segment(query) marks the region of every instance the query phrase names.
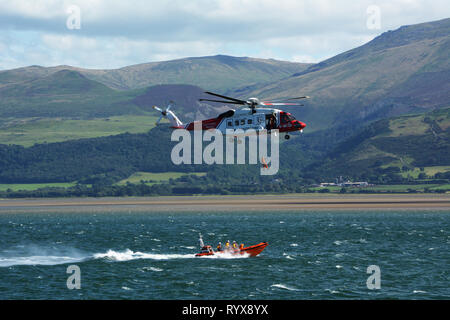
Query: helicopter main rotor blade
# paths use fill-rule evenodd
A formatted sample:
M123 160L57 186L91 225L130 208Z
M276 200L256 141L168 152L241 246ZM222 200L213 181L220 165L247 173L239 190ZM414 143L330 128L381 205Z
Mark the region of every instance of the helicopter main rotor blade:
M277 102L263 101L265 102L260 102L261 105L268 106L304 106L304 105L296 103L289 103Z
M287 101L297 100L304 99L308 99L311 97L307 96L302 96L302 97L286 98L287 99L277 100L269 101L265 101L263 102L277 103L281 103Z
M204 99L199 99L199 101L205 101L216 102L228 104L235 104L242 105L245 103L230 101L222 101L218 100Z
M241 104L246 104L246 101L241 100L225 96L211 92L208 92L208 91L204 93L219 97L225 99L231 100L237 102L239 102Z
M300 96L302 97L297 97L286 99L288 101L293 100L304 99L308 99L311 97L307 96Z

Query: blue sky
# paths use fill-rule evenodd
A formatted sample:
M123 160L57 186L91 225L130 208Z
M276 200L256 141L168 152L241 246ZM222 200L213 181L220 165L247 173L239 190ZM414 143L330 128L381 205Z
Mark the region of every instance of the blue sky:
M450 17L450 7L447 0L361 0L357 1L345 0L148 0L123 1L115 0L50 0L44 1L34 0L0 0L0 69L8 69L32 65L53 66L62 64L88 68L111 69L134 64L196 56L223 54L304 62L317 62L365 43L383 32L405 25L437 20ZM73 27L79 20L80 28L67 28L68 20Z

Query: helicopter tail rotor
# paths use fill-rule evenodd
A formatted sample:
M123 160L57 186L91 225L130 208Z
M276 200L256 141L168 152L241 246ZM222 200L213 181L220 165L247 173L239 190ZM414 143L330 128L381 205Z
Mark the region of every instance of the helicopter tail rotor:
M156 122L156 125L158 125L163 118L167 118L170 122L173 127L179 127L183 125L183 124L175 114L171 111L170 110L173 104L173 102L171 101L164 111L160 108L156 106L153 106L153 110L154 109L161 113L160 117L159 118Z

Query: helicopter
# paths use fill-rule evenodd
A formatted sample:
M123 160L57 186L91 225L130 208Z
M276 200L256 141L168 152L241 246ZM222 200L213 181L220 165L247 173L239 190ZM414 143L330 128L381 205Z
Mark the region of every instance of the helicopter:
M207 91L205 93L222 99L223 100L209 99L199 99L199 101L205 101L243 106L237 110L231 109L218 115L217 117L201 121L201 130L218 129L222 134L226 135L228 130L232 130L243 129L241 130L253 129L257 132L267 130L267 132L277 129L279 133L283 135L287 141L290 137L289 133L298 132L302 132L307 124L295 119L293 115L288 112L282 111L273 107L286 106L304 106L295 102L288 102L309 98L309 96L303 96L286 99L283 101L261 101L257 98L250 98L247 100L238 99ZM154 105L153 108L162 114L156 123L158 125L163 117L169 120L173 129L185 129L190 131L194 130L194 123L199 121L190 122L185 124L179 119L171 109L172 103L164 110Z

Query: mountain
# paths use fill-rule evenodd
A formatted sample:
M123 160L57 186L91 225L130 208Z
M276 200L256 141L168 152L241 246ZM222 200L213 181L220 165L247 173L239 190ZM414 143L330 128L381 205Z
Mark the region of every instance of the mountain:
M69 66L44 67L36 66L0 71L0 117L27 118L34 117L71 118L78 117L88 118L130 114L136 115L154 105L164 106L171 100L176 101L178 112L182 112L182 118L187 121L195 118L202 119L217 115L224 107L197 102L204 90L228 91L247 84L260 84L290 76L307 68L311 64L294 63L274 60L219 55L210 57L187 58L169 61L149 63L130 66L119 69L105 70L82 69Z
M341 175L366 179L384 176L382 175L403 172L406 176L408 172L418 168L439 167L445 166L442 171L449 171L450 167L450 108L443 108L423 114L402 116L384 120L377 121L365 127L359 132L335 147L324 160L316 162L310 169L325 177L334 178Z
M7 117L23 118L30 117L96 117L125 114L137 114L142 112L138 107L129 102L130 98L128 93L119 92L109 88L102 84L87 78L83 75L75 71L67 70L61 70L41 78L17 83L10 84L0 87L0 117Z
M204 89L191 85L157 85L146 88L126 91L116 91L99 82L89 79L84 75L74 70L61 70L38 79L10 84L0 87L0 115L4 117L25 118L29 117L68 118L81 117L87 119L98 117L104 117L129 114L136 115L149 111L158 116L151 106L156 105L164 107L168 105L170 101L175 101L173 109L180 116L183 121L187 121L217 116L217 114L229 108L225 106L213 106L207 103L199 102L200 98L205 97Z
M270 59L261 59L245 57L235 57L223 55L187 58L168 61L139 64L117 69L104 70L86 69L69 66L59 66L46 68L38 66L33 66L4 71L0 71L0 87L10 84L30 80L35 80L62 70L70 70L78 72L88 78L99 82L111 88L119 90L129 90L163 84L186 84L195 85L210 90L228 91L252 84L266 83L284 78L305 70L310 64L281 61Z
M307 123L309 130L319 130L332 126L353 125L407 113L424 112L437 108L450 106L450 18L438 21L402 27L394 31L385 32L363 46L348 51L310 67L285 79L257 87L253 86L245 90L235 91L241 97L256 96L260 98L283 98L306 94L312 97L303 109L292 109L293 113Z

